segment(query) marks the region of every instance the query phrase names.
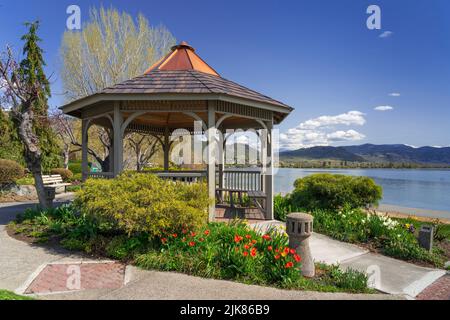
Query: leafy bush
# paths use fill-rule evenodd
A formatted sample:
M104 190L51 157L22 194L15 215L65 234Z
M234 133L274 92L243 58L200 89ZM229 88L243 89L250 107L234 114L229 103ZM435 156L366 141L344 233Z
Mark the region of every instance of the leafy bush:
M0 159L0 185L5 184L9 184L13 183L18 179L22 178L25 174L24 168L19 164L15 161L9 160Z
M82 181L82 174L80 173L74 173L72 179L72 181L75 181L73 182L78 181L78 182Z
M372 178L364 177L355 177L342 175L324 174L316 174L296 180L294 184L295 188L291 196L292 204L298 207L302 207L308 209L316 209L320 208L327 209L339 209L346 205L352 208L358 208L377 204L382 197L382 188L374 183Z
M82 165L81 161L72 161L74 162L69 162L68 167L69 170L74 174L81 174L82 172Z
M16 180L15 183L15 184L20 185L34 185L35 182L33 177L31 175L27 175L23 177Z
M276 220L285 221L286 221L286 219L287 215L293 212L300 211L302 211L293 205L291 199L289 195L283 196L279 194L274 196L274 215Z
M62 179L66 182L71 181L73 174L71 170L62 168L54 168L56 169L52 169L51 172L52 175L61 175Z
M161 179L151 174L125 173L115 179L109 180L88 180L77 194L75 202L81 212L98 223L110 223L113 229L122 231L128 234L146 232L150 237L163 235L164 230L176 232L182 228L198 228L205 224L207 220L209 201L206 185L202 183L194 184L177 183Z

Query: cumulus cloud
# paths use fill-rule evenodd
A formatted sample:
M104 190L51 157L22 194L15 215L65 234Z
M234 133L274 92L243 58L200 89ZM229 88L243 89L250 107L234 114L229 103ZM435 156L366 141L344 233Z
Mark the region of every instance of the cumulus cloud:
M397 92L393 92L389 94L389 96L394 97L400 97L401 95L401 94Z
M348 141L354 141L363 140L365 137L365 135L354 130L350 130L346 131L337 131L326 135L328 140L333 142Z
M394 109L392 106L378 106L374 108L374 110L379 111L390 111Z
M364 139L365 135L354 130L336 130L335 127L340 126L349 126L354 125L359 126L363 126L366 122L364 113L357 111L349 111L349 112L333 116L329 116L327 115L308 120L299 124L297 127L289 129L286 133L280 134L280 147L284 149L296 149L314 146L326 146L334 143L348 141L356 141Z
M319 128L324 127L328 127L338 125L364 125L366 121L362 112L356 111L351 111L346 113L334 116L323 116L313 119L312 119L300 124L297 128L305 130L310 130Z
M393 32L391 31L386 31L379 35L380 38L387 38L392 36L393 34Z

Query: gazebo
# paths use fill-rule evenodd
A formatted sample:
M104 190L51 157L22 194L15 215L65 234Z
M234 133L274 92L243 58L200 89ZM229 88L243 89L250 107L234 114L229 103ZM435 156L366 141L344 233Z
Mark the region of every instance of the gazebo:
M228 193L233 206L233 193L239 197L245 192L258 205L261 198L265 201L265 205L258 206L265 219L273 219L273 149L272 132L273 126L279 124L293 109L285 104L221 77L218 73L195 53L195 49L183 41L172 48L170 53L152 66L142 75L107 88L97 93L72 102L61 107L64 113L82 120L82 157L83 179L92 178L114 178L123 171L123 140L126 133L134 132L156 136L160 142L164 151L164 172L157 173L164 178L186 181L191 181L203 178L207 180L209 196L218 204L223 200L221 194ZM224 152L217 152L216 145L223 151L225 138L218 141L217 135L231 129L254 130L259 133L261 144L260 150L262 162L262 170L229 170L224 165L223 156ZM173 139L172 134L179 128L190 134L205 134L207 138L207 153L206 170L169 172L169 156ZM111 138L110 172L90 173L88 163L88 128L93 125L103 126L107 131ZM209 216L211 220L215 217L216 205L210 205Z

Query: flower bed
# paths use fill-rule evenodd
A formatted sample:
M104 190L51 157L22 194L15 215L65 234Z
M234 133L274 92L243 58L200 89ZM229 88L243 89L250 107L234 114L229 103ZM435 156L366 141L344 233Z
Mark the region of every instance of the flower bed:
M46 211L28 210L14 223L9 226L9 232L34 239L38 242L58 242L67 249L83 251L93 255L118 259L148 269L180 272L203 277L232 280L250 284L273 286L282 288L319 291L372 292L367 287L367 278L365 274L353 270L343 271L336 266L317 265L317 276L311 280L301 276L301 258L294 251L289 249L287 236L279 230L271 229L265 234L260 234L242 222L224 223L212 223L199 227L189 229L184 227L161 230L160 235L153 236L146 232L127 234L122 230L112 228L110 224L102 222L99 224L78 213L72 205L65 205L60 208Z
M319 232L341 241L365 245L371 249L389 256L409 261L438 267L442 267L448 258L439 246L439 241L437 241L433 251L429 252L419 246L417 238L417 233L421 223L412 219L392 219L386 216L380 215L373 213L368 213L361 209L353 209L346 206L341 210L321 209L312 210L311 213L314 217L314 223L315 231ZM275 211L278 218L284 220L288 212L306 211L302 208L298 208L291 203L289 196L283 197L278 195L275 199ZM439 231L440 225L436 223L438 230L435 237L442 237L442 231ZM445 235L440 241L448 241Z

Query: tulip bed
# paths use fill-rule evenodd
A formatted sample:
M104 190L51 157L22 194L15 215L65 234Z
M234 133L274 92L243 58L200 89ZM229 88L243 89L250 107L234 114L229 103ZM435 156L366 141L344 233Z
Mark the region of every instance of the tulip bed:
M180 233L168 233L159 239L160 245L159 249L135 256L135 262L138 266L148 269L154 269L166 271L176 271L203 277L233 280L250 284L266 285L292 289L326 291L371 292L367 287L367 278L365 274L353 270L343 271L336 266L317 265L318 276L312 279L308 279L301 276L301 257L293 250L288 247L288 239L283 230L273 228L263 234L249 227L240 220L229 224L221 223L211 223L196 232L182 229Z
M28 210L8 227L10 235L16 234L22 239L26 237L37 243L59 243L67 249L85 252L93 256L113 258L146 269L178 272L207 278L224 279L250 284L269 286L288 289L340 292L366 293L372 291L367 288L367 275L351 270L343 271L337 266L316 265L316 278L309 279L301 276L301 258L295 251L288 248L288 238L282 229L272 229L264 233L254 230L242 221L237 221L230 223L211 223L198 227L177 227L161 231L159 236L143 232L128 234L122 230L116 229L110 224L99 224L85 216L78 214L75 207L70 204L51 210Z

